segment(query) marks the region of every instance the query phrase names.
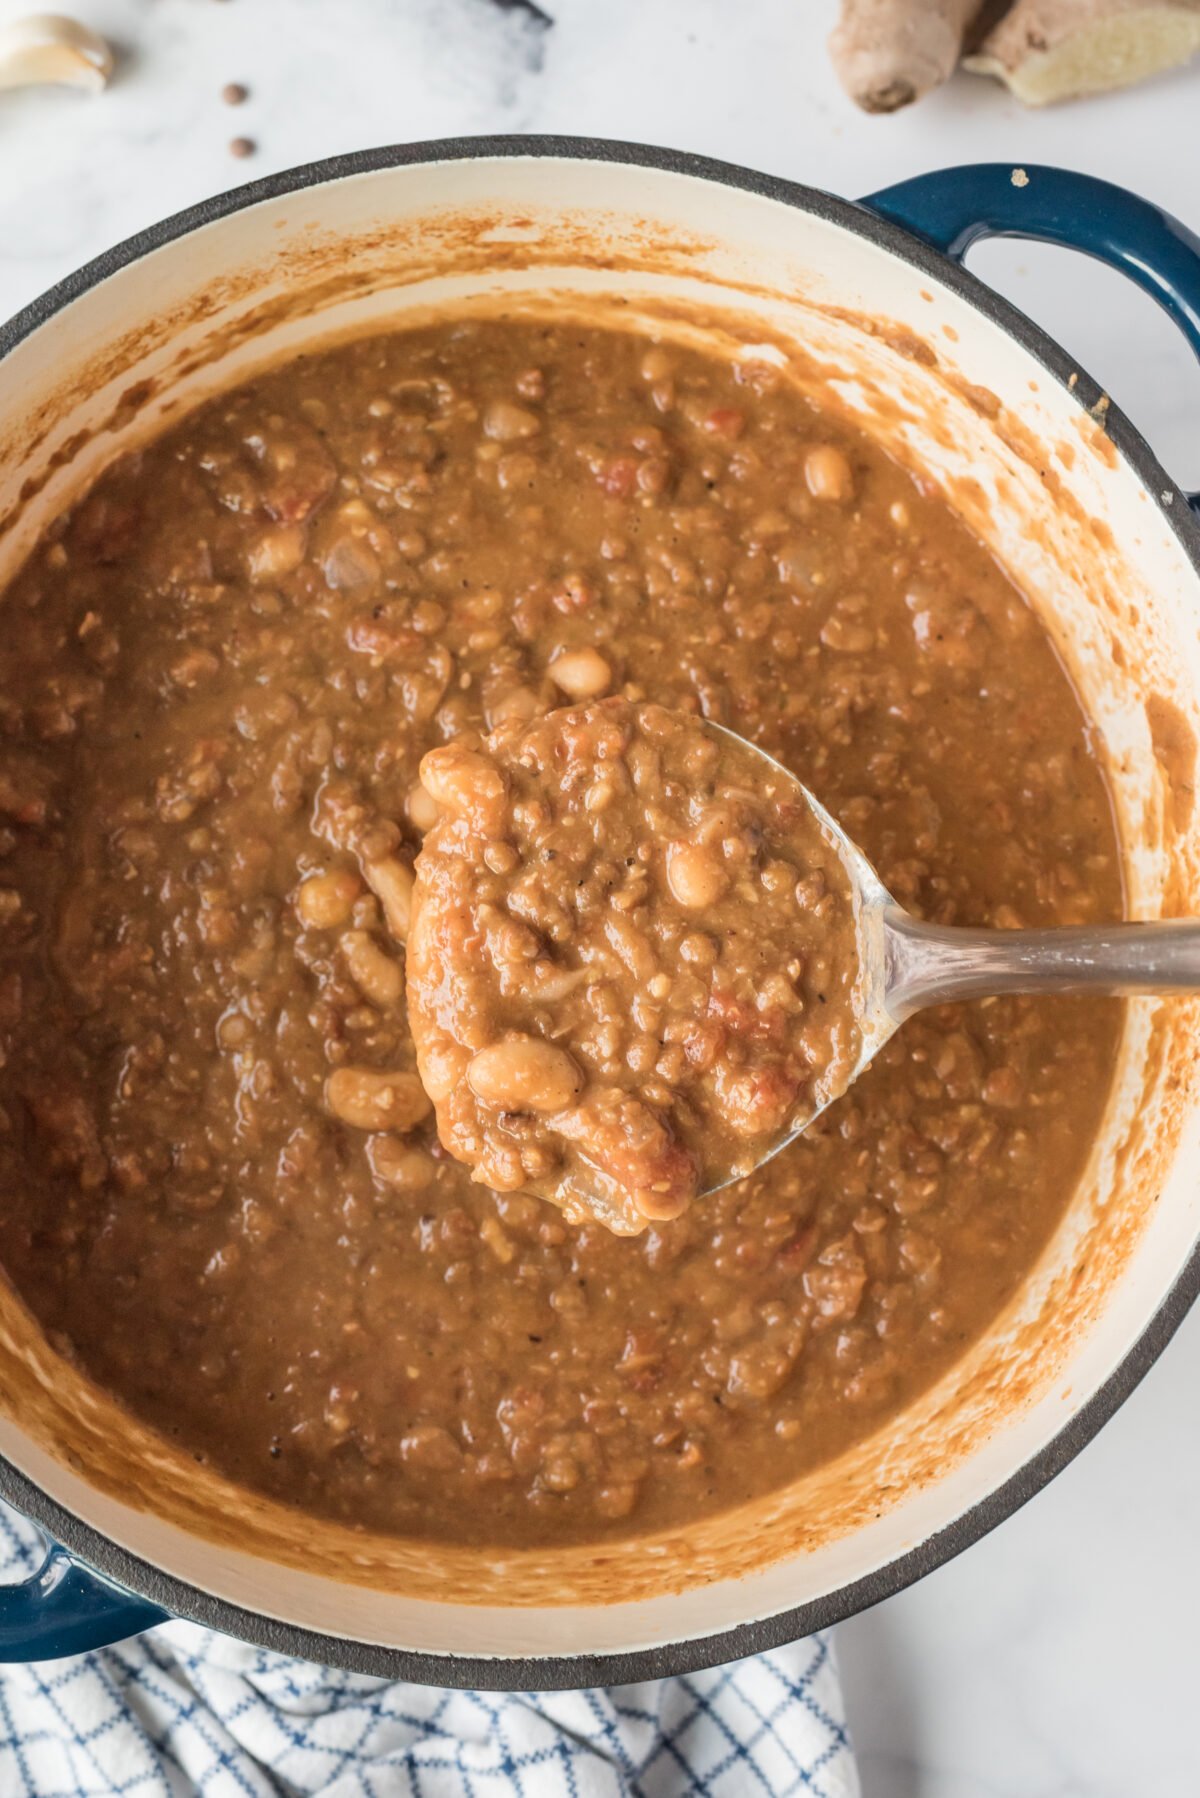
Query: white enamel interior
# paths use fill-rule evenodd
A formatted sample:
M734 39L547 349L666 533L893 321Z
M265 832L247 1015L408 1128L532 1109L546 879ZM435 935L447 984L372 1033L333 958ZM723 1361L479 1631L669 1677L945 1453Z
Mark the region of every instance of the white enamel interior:
M1200 709L1200 582L1159 510L1121 459L1092 450L1080 405L1013 338L928 275L842 227L769 199L692 177L633 166L525 157L437 163L364 174L254 205L143 256L55 313L0 364L0 426L52 418L62 386L79 370L71 411L35 451L10 454L0 471L0 513L65 438L108 417L131 381L172 364L185 337L199 342L224 317L265 306L328 241L340 240L363 289L311 314L279 319L191 382L194 391L323 334L396 318L406 307L457 303L502 286L515 295L555 289L640 299L671 297L734 306L828 361L833 385L870 428L881 390L898 399L880 433L950 482L968 474L980 485L971 521L1049 617L1111 756L1126 845L1131 909L1145 917L1158 912L1166 861L1162 787L1137 689L1149 680L1195 722ZM945 1475L896 1495L877 1521L761 1570L632 1603L515 1609L438 1603L294 1570L212 1543L96 1490L33 1440L17 1418L0 1417L0 1451L70 1511L163 1570L244 1607L327 1633L410 1649L474 1655L547 1655L626 1650L718 1632L827 1594L924 1542L998 1487L1059 1432L1116 1367L1162 1303L1200 1232L1196 1092L1190 1092L1177 1151L1141 1235L1047 1389L1003 1410ZM888 339L874 338L824 305L892 323L936 342L971 382L992 391L1044 445L1064 489L1113 532L1107 563L1119 591L1107 597L1035 470L1006 465L987 418L966 399L941 396L941 426L932 429L904 384L933 379ZM1152 1024L1148 1007L1133 1009L1111 1128L1048 1264L1005 1326L1016 1336L1103 1207L1129 1202L1130 1169L1117 1165L1114 1146L1135 1111L1152 1118L1179 1102L1143 1064ZM411 218L461 217L477 209L491 240L511 250L512 266L406 282L412 254L397 255L397 227ZM157 410L156 402L81 448L27 506L1 548L4 573L48 515ZM214 312L98 384L95 358L141 322L181 315L201 289L214 293ZM621 268L573 267L580 229L602 235ZM901 1466L928 1417L897 1425L895 1463ZM544 256L568 217L559 265L525 266L527 244ZM652 245L691 242L691 259L667 266ZM1128 647L1123 670L1112 659L1113 634ZM251 286L222 282L257 270ZM1176 879L1192 851L1176 852Z

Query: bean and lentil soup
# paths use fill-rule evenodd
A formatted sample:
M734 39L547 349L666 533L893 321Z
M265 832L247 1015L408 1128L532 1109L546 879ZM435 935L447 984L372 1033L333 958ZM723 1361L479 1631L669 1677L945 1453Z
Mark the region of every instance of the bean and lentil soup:
M478 748L460 739L426 754L419 774L443 816L426 835L417 863L407 960L409 1016L422 1084L436 1107L440 1141L496 1191L527 1190L553 1200L575 1224L593 1218L626 1235L678 1217L700 1193L747 1172L847 1087L859 1057L859 945L852 882L834 838L789 775L752 746L692 714L615 697L500 727Z
M1118 916L1119 866L1106 789L1077 700L1032 609L934 491L807 401L779 368L568 321L493 317L394 332L298 359L210 403L107 471L10 584L0 662L0 1264L60 1351L162 1433L255 1491L364 1528L483 1544L582 1541L684 1522L779 1486L877 1428L958 1357L1021 1284L1068 1201L1103 1111L1121 1012L1113 1002L1009 998L917 1016L808 1134L768 1165L631 1239L569 1220L534 1195L485 1188L439 1146L405 1017L404 962L416 853L440 811L418 774L429 750L605 693L699 713L749 737L796 771L867 852L898 899L929 919L1004 927ZM647 993L636 1040L646 1079L670 1080L679 1060Z

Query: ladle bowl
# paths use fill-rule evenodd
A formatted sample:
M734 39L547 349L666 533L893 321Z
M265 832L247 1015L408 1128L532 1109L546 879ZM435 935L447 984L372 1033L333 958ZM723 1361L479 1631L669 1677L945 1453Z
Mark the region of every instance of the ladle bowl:
M789 1120L789 1128L764 1150L757 1166L771 1159L798 1137L851 1086L910 1015L929 1006L1011 994L1169 994L1200 990L1200 920L1163 920L1031 929L974 928L930 923L905 910L888 891L867 856L798 777L762 748L712 720L705 727L761 760L775 785L784 780L795 799L806 804L839 855L851 886L857 929L859 963L854 1005L861 1044L859 1056L840 1088L823 1090L819 1101ZM710 1193L746 1175L745 1166L707 1189Z

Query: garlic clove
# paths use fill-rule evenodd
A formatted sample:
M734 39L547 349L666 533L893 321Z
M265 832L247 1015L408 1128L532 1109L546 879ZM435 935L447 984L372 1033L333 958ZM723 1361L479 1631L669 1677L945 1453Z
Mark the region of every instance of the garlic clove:
M39 84L62 84L97 93L107 85L115 62L110 46L91 29L64 15L41 14L25 17L0 28L0 89Z

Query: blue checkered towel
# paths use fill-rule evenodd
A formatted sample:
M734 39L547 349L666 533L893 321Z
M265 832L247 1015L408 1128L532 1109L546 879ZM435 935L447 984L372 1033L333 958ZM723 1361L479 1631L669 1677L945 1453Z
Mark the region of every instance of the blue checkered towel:
M828 1641L821 1637L710 1672L656 1682L583 1692L503 1694L446 1691L344 1673L259 1650L194 1625L176 1621L109 1650L41 1664L0 1669L0 1795L4 1798L325 1798L680 1798L692 1793L711 1798L779 1798L798 1792L817 1798L858 1798L859 1788ZM0 1504L0 1579L20 1578L37 1566L44 1549L35 1530Z

